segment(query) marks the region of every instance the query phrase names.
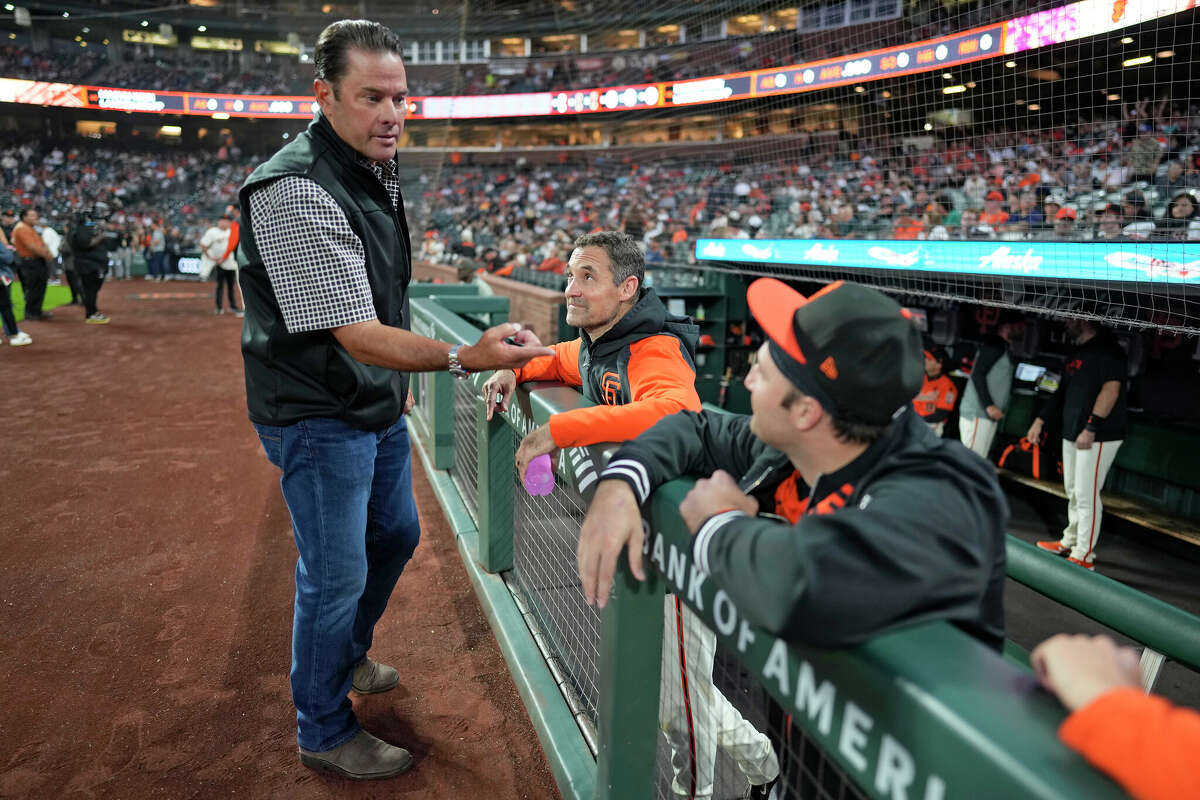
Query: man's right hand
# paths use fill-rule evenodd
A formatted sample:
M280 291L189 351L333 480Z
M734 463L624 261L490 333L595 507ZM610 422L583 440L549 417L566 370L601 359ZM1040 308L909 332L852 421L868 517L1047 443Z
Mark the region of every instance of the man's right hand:
M1038 441L1042 432L1043 422L1040 418L1036 418L1032 423L1026 435L1026 440L1032 443Z
M1065 707L1073 711L1087 705L1100 696L1114 689L1127 687L1141 688L1141 676L1138 653L1130 648L1120 648L1110 637L1059 634L1038 645L1030 654L1030 663L1041 684L1058 697Z
M507 412L512 397L516 387L516 375L512 370L504 369L495 372L483 385L482 392L485 403L487 420L491 420L496 406L500 408L501 413Z
M586 602L602 609L607 603L618 559L623 549L627 550L631 571L639 582L645 578L642 562L642 553L644 536L638 502L631 488L622 481L610 479L599 482L580 532L577 554L577 567Z
M474 372L498 369L511 369L519 367L536 357L553 355L554 351L550 348L543 346L535 334L518 323L509 322L501 324L488 329L474 345L463 346L458 353L459 361L465 369ZM509 344L503 340L511 336L517 344Z

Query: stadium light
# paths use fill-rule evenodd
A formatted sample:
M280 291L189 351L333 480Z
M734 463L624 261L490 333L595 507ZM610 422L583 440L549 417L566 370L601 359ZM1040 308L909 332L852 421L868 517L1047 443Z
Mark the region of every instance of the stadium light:
M149 23L148 20L141 20L140 25L142 27L148 27Z
M230 114L223 112L216 112L211 115L212 119L217 120L226 120L230 118Z
M201 25L197 27L197 31L201 33L203 33L207 31L207 27L205 25Z
M1133 37L1127 36L1121 38L1120 43L1123 44L1130 44L1134 41Z
M948 86L943 89L943 93L948 95L953 94L962 93L967 91L967 87L964 85L956 85L952 86Z
M1114 93L1106 95L1106 99L1111 102L1118 101L1122 98L1119 94Z
M1013 61L1009 61L1005 63L1005 67L1010 69L1015 68L1018 66L1017 62Z
M70 13L65 11L63 12L62 13L62 17L65 18L69 18L70 14Z
M1158 58L1163 59L1174 57L1175 53L1173 50L1164 50L1160 51L1156 54Z
M1040 104L1035 103L1031 103L1026 107L1031 111L1039 111L1041 108Z
M1153 56L1147 55L1124 60L1121 65L1127 68L1147 64L1153 61Z
M933 128L933 124L926 122L923 127L925 131L931 131Z
M11 12L15 10L15 6L13 4L9 3L4 5L4 10L10 12Z

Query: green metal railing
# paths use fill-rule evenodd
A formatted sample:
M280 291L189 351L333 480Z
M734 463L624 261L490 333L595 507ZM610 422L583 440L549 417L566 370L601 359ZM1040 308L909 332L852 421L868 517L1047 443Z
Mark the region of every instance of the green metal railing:
M511 466L520 435L554 413L588 404L576 391L539 385L521 393L508 414L486 421L480 392L485 375L457 384L447 373L430 373L421 382L412 428L441 502L453 520L463 555L565 798L651 798L663 775L656 767L664 591L674 591L717 635L719 642L779 704L822 758L867 797L961 797L1104 798L1124 796L1117 787L1059 742L1055 732L1065 713L1025 668L1000 656L946 623L927 624L884 635L852 650L823 651L787 644L747 625L727 596L691 569L690 538L676 511L691 482L678 480L657 491L646 509L650 533L646 554L665 553L641 584L621 566L611 603L598 620L594 676L565 676L536 614L513 599L509 578L521 557L522 531L513 529L520 502ZM1196 635L1200 621L1122 586L1103 601L1093 597L1112 589L1081 570L1059 572L1057 560L1010 541L1010 571L1015 579L1039 586L1061 585L1055 597L1193 667L1196 663ZM479 310L439 287L413 294L413 330L442 340L474 343L481 331L450 308ZM564 452L559 458L559 491L586 497L605 454L591 448ZM597 685L594 709L577 696L584 677ZM456 457L456 441L474 445L474 469ZM473 480L474 515L466 513L463 482Z

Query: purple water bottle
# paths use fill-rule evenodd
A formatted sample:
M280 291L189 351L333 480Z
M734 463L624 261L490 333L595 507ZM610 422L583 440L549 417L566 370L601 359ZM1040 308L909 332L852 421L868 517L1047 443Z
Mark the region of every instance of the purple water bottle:
M533 459L527 467L524 479L524 485L528 493L533 496L542 496L549 495L555 487L555 479L549 454L543 454Z

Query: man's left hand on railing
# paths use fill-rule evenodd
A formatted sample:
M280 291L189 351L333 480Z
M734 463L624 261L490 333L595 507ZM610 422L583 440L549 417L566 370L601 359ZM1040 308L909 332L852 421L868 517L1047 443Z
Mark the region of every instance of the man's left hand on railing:
M526 470L532 460L543 454L555 454L557 449L550 432L549 425L545 424L537 428L525 436L521 442L517 451L515 461L520 480L524 482Z
M408 415L412 410L414 406L414 397L411 391L408 391L403 411L403 415Z
M497 407L502 413L507 412L517 384L515 372L508 369L502 369L495 372L483 385L482 392L486 410L486 417L490 422Z
M704 522L716 514L733 510L743 511L751 517L758 513L758 501L742 492L733 477L723 470L718 470L708 478L697 481L688 493L680 506L680 514L690 533L695 535Z

